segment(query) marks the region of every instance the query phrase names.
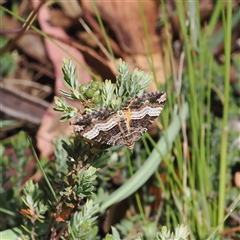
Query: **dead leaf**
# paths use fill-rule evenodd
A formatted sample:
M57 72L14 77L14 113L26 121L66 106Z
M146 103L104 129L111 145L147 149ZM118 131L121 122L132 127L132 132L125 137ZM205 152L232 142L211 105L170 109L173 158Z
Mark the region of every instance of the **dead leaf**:
M134 53L142 54L148 52L148 45L143 23L142 16L144 15L146 22L152 52L159 50L158 38L155 32L157 17L158 19L158 8L159 4L156 0L143 1L141 7L138 1L134 1L130 2L122 1L115 0L106 3L105 1L99 1L95 2L102 19L106 21L111 27L116 35L120 45L124 51L124 52L133 54ZM95 15L94 8L93 10L92 2L84 0L82 2L82 6L84 11L89 11L93 15Z

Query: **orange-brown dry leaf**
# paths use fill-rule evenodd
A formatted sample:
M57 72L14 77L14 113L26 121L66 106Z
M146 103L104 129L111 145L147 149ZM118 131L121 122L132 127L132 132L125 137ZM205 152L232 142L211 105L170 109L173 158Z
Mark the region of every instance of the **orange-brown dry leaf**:
M62 10L58 9L51 9L51 13L50 11L51 17L51 23L56 27L64 28L65 29L70 28L76 24L76 22L79 26L79 24L76 20L71 18L67 16L66 15Z
M95 2L102 19L108 23L113 30L116 35L120 45L125 52L134 54L135 53L141 54L146 53L147 46L147 42L142 19L143 14L146 21L152 52L159 51L158 38L155 32L156 23L158 15L158 1L152 0L146 1L142 1L142 8L144 12L142 15L141 10L140 5L138 1L119 1L117 0L105 2L104 0ZM96 15L95 14L91 1L83 0L82 5L84 11L89 11L92 15Z
M71 210L72 209L68 208L66 209L62 212L61 213L59 217L57 219L58 222L65 222L66 220L67 219L68 219L70 212L71 214Z

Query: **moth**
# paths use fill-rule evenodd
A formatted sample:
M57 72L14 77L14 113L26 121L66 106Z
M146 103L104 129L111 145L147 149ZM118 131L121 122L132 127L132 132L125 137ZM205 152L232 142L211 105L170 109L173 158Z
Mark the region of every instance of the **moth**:
M148 130L154 121L160 114L164 106L166 99L166 92L154 91L156 92L152 92L146 93L139 97L135 98L123 106L121 110L115 111L109 108L104 108L82 116L76 121L72 125L73 129L80 135L85 138L93 141L109 145L120 146L124 145L132 151L134 146L135 142L140 139L143 134Z

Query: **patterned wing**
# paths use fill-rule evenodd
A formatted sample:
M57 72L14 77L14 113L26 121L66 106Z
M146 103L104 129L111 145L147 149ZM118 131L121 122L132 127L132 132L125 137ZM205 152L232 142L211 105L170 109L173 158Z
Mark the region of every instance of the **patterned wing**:
M129 107L131 111L130 122L130 126L132 134L135 139L134 140L136 141L141 138L142 135L147 131L154 121L160 114L164 106L166 99L166 93L164 92L160 92L156 91L158 92L153 92L147 93L142 96L137 98L130 103Z
M166 99L166 92L153 92L144 94L140 97L136 98L122 108L122 110L115 112L111 109L102 109L89 114L83 116L73 123L73 129L85 138L98 142L103 143L110 145L115 145L119 146L126 145L131 151L133 148L134 142L141 138L142 135L148 130L150 126L153 122L160 114L164 106Z
M83 137L97 142L104 143L110 145L124 145L120 130L119 129L117 120L115 116L117 114L111 109L101 109L101 110L93 112L94 113L84 115L77 120L77 121L72 124L73 125L73 129L77 132ZM116 136L118 135L117 139L112 140L112 136Z

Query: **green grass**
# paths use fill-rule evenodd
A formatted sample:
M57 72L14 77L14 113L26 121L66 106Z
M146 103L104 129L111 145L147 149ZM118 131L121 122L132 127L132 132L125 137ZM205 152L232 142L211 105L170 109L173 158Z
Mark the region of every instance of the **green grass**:
M145 20L144 11L140 0L139 5L142 16L142 22L149 48L144 50L149 53L148 61L158 87L167 92L167 101L161 115L161 120L163 127L162 137L156 144L147 133L143 138L142 142L145 150L141 151L141 156L132 157L128 151L121 159L127 164L121 170L126 178L121 179L124 183L107 197L103 199L99 207L99 212L105 212L107 208L122 200L127 199L132 203L131 195L135 194L136 209L140 214L129 218L131 222L120 223L120 227L126 230L132 222L139 223L144 230L146 237L151 236L150 230L157 232L164 224L171 230L181 224L187 225L190 235L190 239L218 239L222 230L230 227L225 221L231 212L235 212L240 201L240 196L235 187L228 188L230 169L235 164L234 160L230 159L229 144L236 135L228 129L229 114L237 116L237 105L231 93L230 82L231 46L231 31L238 21L237 15L239 9L232 15L232 1L228 1L224 8L224 1L217 1L209 21L202 27L200 21L199 2L195 1L184 2L176 0L176 14L179 18L181 36L183 43L183 50L179 72L175 71L176 67L174 59L168 24L168 17L165 10L165 1L161 0L161 5L164 17L163 24L166 35L166 48L162 51L170 57L168 63L166 58L164 63L165 69L166 83L160 87L156 78L148 32ZM155 211L150 213L150 217L145 214L148 203L143 199L148 197L148 191L145 191L149 183L154 184L162 190L163 205L159 209L160 214L157 219ZM214 58L212 51L222 41L224 45L224 65L219 65ZM93 5L99 24L103 32L108 50L114 61L114 54L109 43L107 34L96 5ZM213 102L218 104L217 108L223 108L221 117L215 115L212 109ZM224 23L218 33L214 34L214 29L220 20ZM44 174L50 190L55 199L57 199L48 177ZM52 41L46 34L33 27L33 29ZM224 210L231 205L231 210L227 215ZM164 182L161 177L162 173L167 175ZM166 69L170 63L172 72ZM164 161L164 167L158 167ZM150 225L155 218L154 226ZM187 8L187 16L183 6ZM99 180L103 187L104 181ZM139 161L142 166L136 166ZM97 77L92 72L92 76Z
M229 0L225 11L223 3L219 1L214 10L212 17L209 22L211 24L204 29L200 26L199 9L198 2L192 2L187 6L189 15L193 16L189 22L189 26L186 28L186 20L182 1L176 1L177 13L179 17L180 25L183 41L185 60L187 68L180 77L182 80L181 92L179 97L181 102L182 98L186 99L189 105L189 113L190 117L189 122L183 122L182 131L182 141L177 137L175 141L174 151L180 177L181 186L182 192L180 193L176 183L170 178L169 183L173 188L172 193L164 193L167 195L175 196L174 201L179 211L172 220L169 220L167 226L176 219L178 223L183 222L189 226L192 238L202 239L206 239L212 231L213 228L218 226L220 231L224 228L223 220L225 215L226 201L226 196L229 192L226 187L228 183L227 175L229 174L228 163L228 132L227 127L229 115L230 101L230 91L229 87L230 77L231 30L232 22L232 7ZM214 22L216 24L217 15L223 19L224 45L224 54L225 58L224 67L224 82L222 83L224 90L224 94L223 114L221 126L221 131L219 128L219 144L217 147L219 151L220 157L212 154L212 144L213 140L212 132L216 130L212 127L216 117L211 113L212 91L214 71L219 71L222 66L218 66L219 69L213 68L213 62L216 66L216 62L209 46L213 37ZM181 109L181 103L174 94L169 94L168 97L173 99L167 101L172 102L172 108L176 103ZM212 162L213 158L220 161L218 165ZM167 206L165 207L170 211L166 214L171 216L171 208ZM165 28L167 25L167 19L165 19ZM189 129L186 133L186 125ZM212 192L216 195L211 197ZM166 84L172 87L173 84ZM177 87L174 91L178 92ZM175 72L173 76L178 75ZM170 75L167 79L171 79Z

